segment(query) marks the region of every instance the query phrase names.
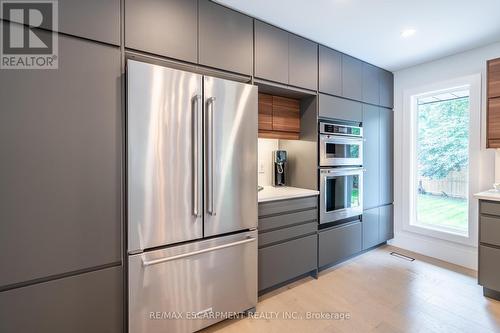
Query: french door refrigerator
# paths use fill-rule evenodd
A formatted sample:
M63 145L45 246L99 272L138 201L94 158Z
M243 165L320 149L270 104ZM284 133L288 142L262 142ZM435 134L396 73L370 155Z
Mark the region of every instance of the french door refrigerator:
M225 312L237 312L254 308L257 302L257 108L257 88L253 86L136 61L128 60L127 65L128 252L129 314L129 333L192 332L224 319Z

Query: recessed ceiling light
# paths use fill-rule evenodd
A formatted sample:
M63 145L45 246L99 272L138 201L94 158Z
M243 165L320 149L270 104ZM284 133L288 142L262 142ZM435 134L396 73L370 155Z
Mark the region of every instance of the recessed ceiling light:
M402 31L401 32L401 37L406 38L413 36L413 35L418 31L412 28L408 28L410 29L405 29Z
M404 29L401 33L401 37L406 38L413 36L416 32L416 30L412 28L407 28L409 29Z

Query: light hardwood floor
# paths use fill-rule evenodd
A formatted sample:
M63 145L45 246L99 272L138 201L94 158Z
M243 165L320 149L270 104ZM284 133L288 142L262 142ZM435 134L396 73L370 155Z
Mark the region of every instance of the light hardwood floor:
M385 246L364 254L320 273L319 279L305 278L292 284L260 297L256 312L278 312L278 319L256 319L248 318L228 320L205 329L203 333L212 332L236 333L253 332L286 332L380 332L384 333L401 332L462 332L473 333L500 332L500 302L491 300L482 296L482 288L477 285L476 272L464 268L388 246ZM283 319L284 312L306 316L306 312L341 312L350 314L350 320L299 320ZM391 251L408 254L417 259L412 262L390 256Z

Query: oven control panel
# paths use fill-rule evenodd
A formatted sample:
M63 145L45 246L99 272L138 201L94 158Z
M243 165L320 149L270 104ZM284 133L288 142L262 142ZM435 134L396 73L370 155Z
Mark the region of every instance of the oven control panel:
M352 126L341 124L337 124L322 122L320 122L320 133L322 134L341 135L349 136L362 137L362 127L356 126Z

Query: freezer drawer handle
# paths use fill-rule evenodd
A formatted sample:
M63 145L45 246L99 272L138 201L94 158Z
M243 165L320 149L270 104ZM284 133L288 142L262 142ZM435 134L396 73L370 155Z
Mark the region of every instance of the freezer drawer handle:
M217 246L209 248L191 252L183 254L147 261L143 260L143 266L148 266L166 262L180 259L204 253L222 249L239 245L252 242L256 240L256 238L248 238L243 240L227 244Z

